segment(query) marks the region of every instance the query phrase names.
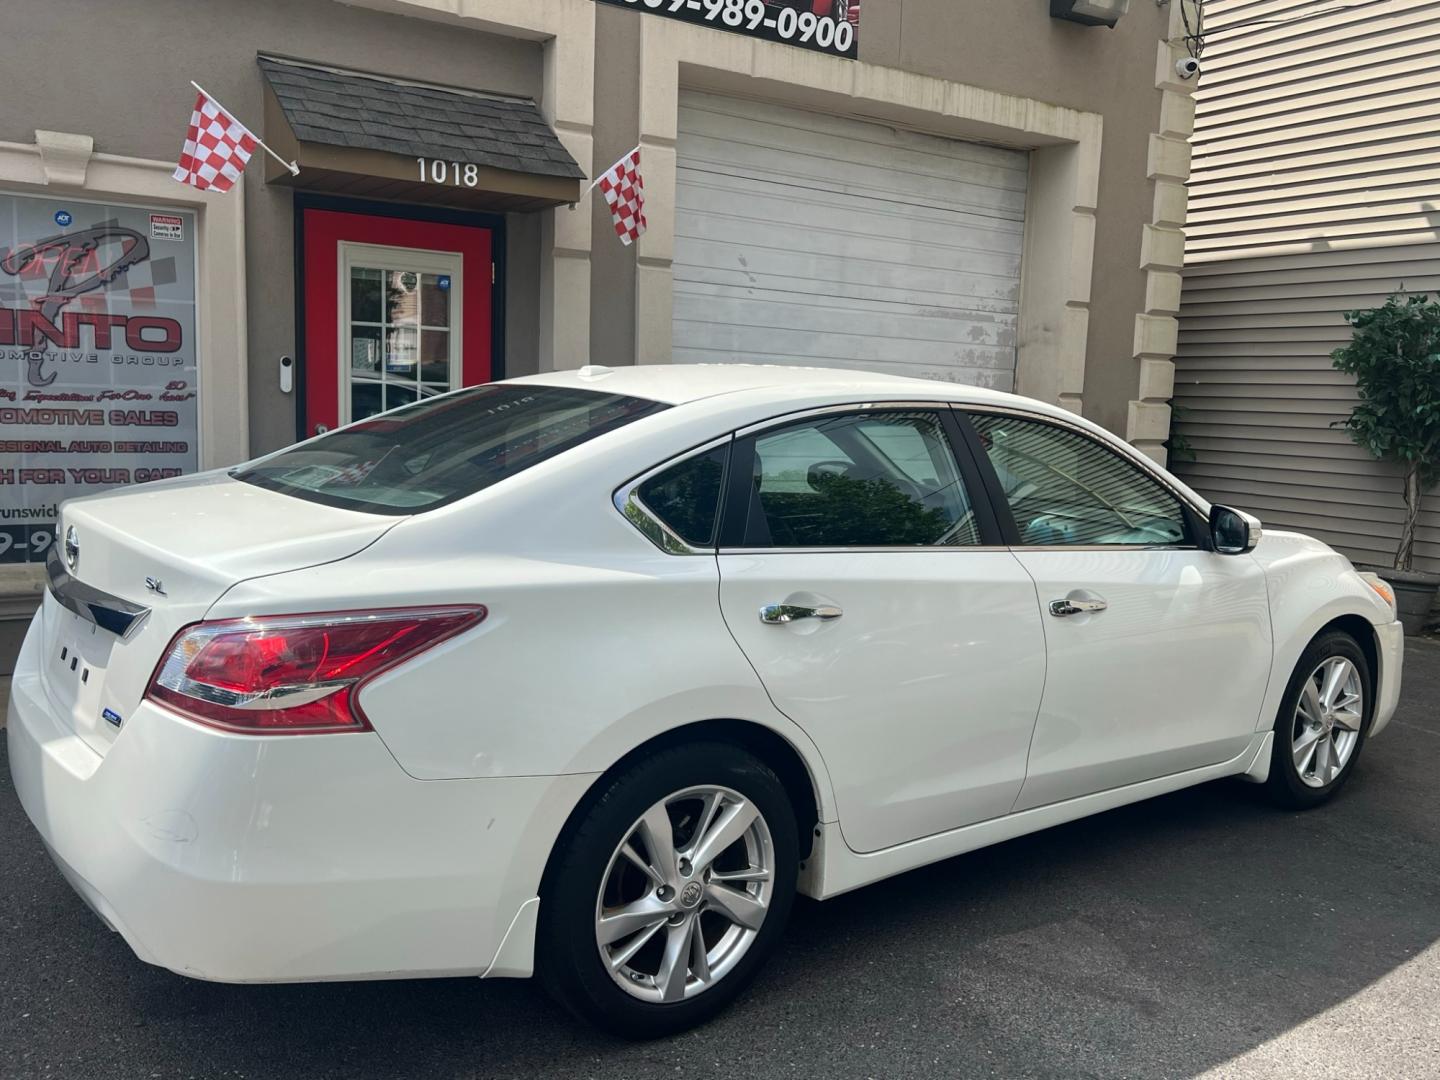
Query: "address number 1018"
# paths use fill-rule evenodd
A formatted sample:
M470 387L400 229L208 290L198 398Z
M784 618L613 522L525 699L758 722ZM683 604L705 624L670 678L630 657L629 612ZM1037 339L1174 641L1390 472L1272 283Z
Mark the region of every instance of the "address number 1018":
M416 159L419 169L421 183L448 184L473 188L477 186L479 180L477 164L465 163L420 157Z

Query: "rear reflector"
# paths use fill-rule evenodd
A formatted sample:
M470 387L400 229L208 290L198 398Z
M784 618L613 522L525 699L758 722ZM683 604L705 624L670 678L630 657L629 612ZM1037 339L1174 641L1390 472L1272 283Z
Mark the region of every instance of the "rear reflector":
M487 615L484 606L471 606L265 617L195 623L177 633L151 680L146 696L196 721L228 731L251 734L308 734L371 730L356 700L362 684L433 646L480 623Z

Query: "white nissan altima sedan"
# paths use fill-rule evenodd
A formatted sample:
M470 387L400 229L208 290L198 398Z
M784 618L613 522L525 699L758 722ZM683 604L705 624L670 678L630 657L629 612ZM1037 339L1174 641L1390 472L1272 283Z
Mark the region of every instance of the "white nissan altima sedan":
M775 949L796 892L823 899L935 860L1210 779L1242 775L1294 808L1332 797L1397 705L1403 640L1389 588L1320 543L1208 503L1114 437L1057 407L975 388L851 372L729 365L582 369L466 389L361 422L233 469L67 502L48 564L49 588L17 662L8 715L9 758L20 800L66 878L142 959L199 979L253 982L537 973L572 1011L624 1035L657 1035L700 1022L736 997Z

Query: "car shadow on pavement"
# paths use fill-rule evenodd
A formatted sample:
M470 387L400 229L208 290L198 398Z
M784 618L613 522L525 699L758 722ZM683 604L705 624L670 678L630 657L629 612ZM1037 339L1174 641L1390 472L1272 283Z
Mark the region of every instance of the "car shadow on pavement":
M1352 783L1331 806L1304 815L1273 810L1247 785L1226 781L1171 795L938 864L821 904L798 905L781 955L738 1006L707 1027L669 1040L635 1045L601 1036L571 1019L530 982L452 980L243 987L194 982L142 964L90 914L50 865L13 798L6 767L0 786L0 1005L0 1075L262 1077L668 1077L1193 1076L1231 1060L1354 996L1440 940L1440 812L1431 763L1440 751L1440 649L1419 643L1408 650L1407 694L1395 725L1368 747Z

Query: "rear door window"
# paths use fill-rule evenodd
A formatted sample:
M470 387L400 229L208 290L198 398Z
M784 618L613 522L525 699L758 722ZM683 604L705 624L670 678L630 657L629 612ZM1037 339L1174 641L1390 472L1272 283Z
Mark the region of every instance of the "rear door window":
M313 502L370 513L407 516L433 509L474 493L592 439L669 407L660 402L575 388L491 384L451 394L385 413L232 471L237 480Z
M977 518L939 414L928 410L867 411L861 413L820 416L775 428L748 439L750 453L737 454L738 462L753 457L753 475L748 485L731 484L731 495L749 503L736 508L743 518L741 546L752 548L889 548L978 545L981 541Z

